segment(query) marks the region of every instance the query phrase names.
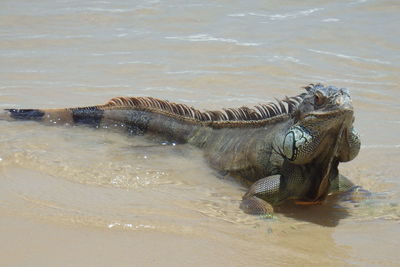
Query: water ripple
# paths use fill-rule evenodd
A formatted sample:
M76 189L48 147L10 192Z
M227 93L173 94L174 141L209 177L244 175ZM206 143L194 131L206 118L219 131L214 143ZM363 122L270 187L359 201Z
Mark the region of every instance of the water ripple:
M35 34L33 35L19 35L15 36L11 35L3 35L0 37L4 40L24 40L43 39L76 39L89 38L93 38L94 36L90 34L86 34L68 35L48 34Z
M316 53L321 54L339 57L340 58L349 59L355 61L371 62L381 64L387 65L392 64L391 62L378 59L365 58L357 56L354 56L342 54L326 51L317 50L313 49L307 49L308 51Z
M323 8L315 8L311 9L295 12L283 14L279 14L271 15L270 18L272 20L278 20L289 19L293 19L302 16L307 16L315 12L323 10Z
M244 13L238 13L230 14L227 16L234 17L255 16L258 17L266 17L270 19L271 20L277 20L294 19L300 17L308 16L318 11L324 10L324 8L312 8L314 9L309 9L305 10L292 12L281 14L271 14L273 15L254 12Z
M396 149L400 148L400 144L394 145L387 145L381 144L377 144L375 145L362 145L361 148L364 149L378 149L382 148L387 149Z
M216 71L198 70L183 70L181 71L169 71L165 73L168 74L173 74L171 75L178 74L192 74L196 75L211 74L219 74L238 75L244 75L247 73L243 71Z
M334 18L328 18L326 19L321 20L324 22L336 22L340 21L340 19Z
M243 46L259 46L262 44L258 43L241 42L239 41L234 39L226 38L222 38L214 37L210 35L206 34L195 34L197 35L181 36L169 36L165 37L165 39L169 39L185 41L196 42L217 42L232 43L236 45Z

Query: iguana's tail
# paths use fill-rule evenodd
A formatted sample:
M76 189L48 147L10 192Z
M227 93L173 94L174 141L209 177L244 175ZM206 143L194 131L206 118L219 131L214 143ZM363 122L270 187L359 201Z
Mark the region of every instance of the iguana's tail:
M120 97L111 99L108 103L101 105L85 107L54 109L10 109L0 110L0 120L30 120L39 122L50 125L84 125L99 128L111 128L126 129L130 134L141 135L147 132L166 137L179 142L186 142L188 137L195 128L201 125L201 121L195 118L195 116L206 116L206 114L181 104L176 104L165 101L152 98L137 98L133 97L129 98Z

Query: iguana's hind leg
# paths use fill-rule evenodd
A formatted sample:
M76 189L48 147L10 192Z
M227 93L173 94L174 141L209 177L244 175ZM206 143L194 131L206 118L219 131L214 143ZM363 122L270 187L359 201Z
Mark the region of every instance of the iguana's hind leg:
M363 189L361 186L357 186L346 177L340 174L339 174L337 178L332 181L331 180L330 190L330 194L341 194L341 199L345 201L359 202L368 198L372 195L371 194L368 190Z
M259 180L254 183L249 189L243 197L240 207L245 213L256 215L264 214L268 215L273 213L273 208L271 204L277 199L279 195L280 175L274 175Z

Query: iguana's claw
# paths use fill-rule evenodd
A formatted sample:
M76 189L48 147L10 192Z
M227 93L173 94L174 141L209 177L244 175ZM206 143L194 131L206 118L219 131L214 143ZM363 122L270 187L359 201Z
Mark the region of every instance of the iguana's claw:
M372 193L365 189L364 189L360 186L353 186L351 189L341 195L341 200L346 201L356 202L360 202L367 199L371 197Z

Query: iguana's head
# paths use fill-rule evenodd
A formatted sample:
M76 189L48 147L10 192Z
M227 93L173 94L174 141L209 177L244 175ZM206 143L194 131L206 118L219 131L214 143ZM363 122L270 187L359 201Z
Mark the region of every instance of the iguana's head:
M323 86L322 84L312 85L305 87L308 92L301 95L303 99L296 110L295 117L298 123L306 125L309 125L314 128L320 128L324 121L331 120L325 125L331 127L335 124L342 123L344 118L345 117L353 117L353 110L352 101L348 90L344 88L339 88L331 86Z
M304 88L308 91L301 95L302 100L293 114L294 125L289 128L286 133L283 142L283 155L290 161L296 164L303 164L309 162L319 155L321 151L325 151L336 143L336 140L342 139L342 134L352 130L352 125L354 120L352 103L348 89L340 88L318 84L316 85L310 85Z
M304 87L308 91L300 96L302 99L293 114L293 124L283 133L282 150L282 154L287 162L300 172L314 182L319 193L315 192L316 198L322 198L322 195L326 195L329 184L328 180L337 175L337 166L339 161L348 161L352 159L358 154L360 147L360 141L358 135L353 128L353 108L351 98L347 89L317 84Z

